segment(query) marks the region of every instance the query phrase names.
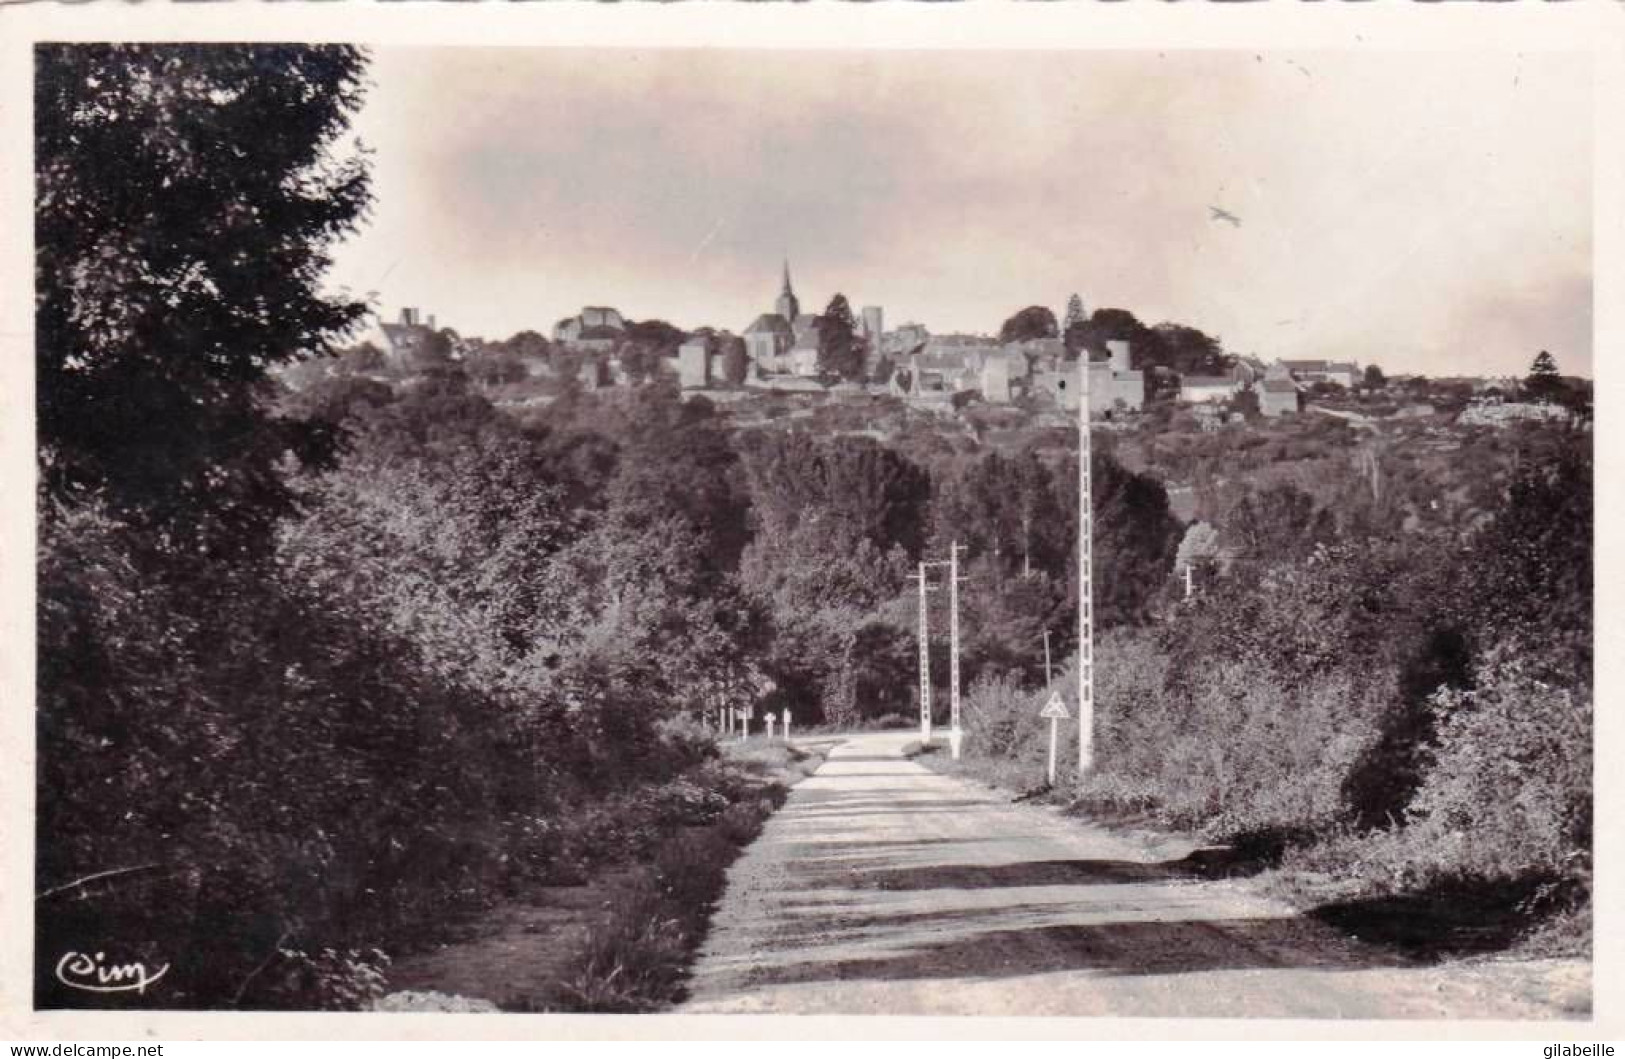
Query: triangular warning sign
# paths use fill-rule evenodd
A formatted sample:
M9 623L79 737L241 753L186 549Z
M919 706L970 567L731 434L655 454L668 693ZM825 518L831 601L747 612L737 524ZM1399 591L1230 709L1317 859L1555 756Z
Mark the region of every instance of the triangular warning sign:
M1040 714L1041 719L1065 719L1069 717L1067 708L1059 692L1053 692Z

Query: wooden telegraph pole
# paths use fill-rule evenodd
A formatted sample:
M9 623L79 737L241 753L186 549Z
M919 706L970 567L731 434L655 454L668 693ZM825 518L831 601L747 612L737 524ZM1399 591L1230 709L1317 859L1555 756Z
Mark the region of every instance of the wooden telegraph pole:
M1078 392L1079 410L1079 515L1078 520L1079 612L1079 739L1078 764L1080 777L1088 775L1093 765L1093 673L1092 550L1092 507L1090 393L1090 367L1088 350L1080 348L1078 361L1082 381Z
M932 738L930 655L928 612L927 564L923 561L919 565L918 577L919 583L919 680L921 739L928 746Z

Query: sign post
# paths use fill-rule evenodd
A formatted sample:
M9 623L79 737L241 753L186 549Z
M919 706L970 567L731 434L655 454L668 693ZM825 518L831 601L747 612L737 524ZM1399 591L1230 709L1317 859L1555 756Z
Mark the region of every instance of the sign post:
M1059 692L1055 690L1040 713L1040 717L1050 720L1050 733L1048 763L1048 780L1051 787L1055 783L1057 767L1058 724L1061 719L1065 719L1069 716L1064 702Z
M928 593L926 563L922 561L919 565L918 575L919 583L919 613L918 618L920 711L921 739L924 744L929 745L932 737L930 658L928 611Z

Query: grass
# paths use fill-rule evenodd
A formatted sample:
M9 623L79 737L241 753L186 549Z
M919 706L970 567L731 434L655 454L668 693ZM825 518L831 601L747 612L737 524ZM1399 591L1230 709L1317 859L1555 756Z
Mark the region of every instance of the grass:
M941 773L968 779L1014 793L1027 799L1062 800L1059 790L1051 791L1047 782L1046 765L1012 757L963 756L957 761L953 760L945 740L934 739L929 745L916 741L908 743L902 748L903 755Z
M643 1013L667 1009L685 998L688 969L704 937L725 884L728 866L760 832L768 817L783 803L790 787L822 764L822 754L779 741L757 740L723 747L729 805L713 824L685 827L661 841L652 858L617 892L608 918L589 931L575 956L569 961L560 990L568 1010L586 1013Z
M1341 933L1428 961L1495 952L1527 957L1589 956L1591 937L1591 904L1579 888L1534 880L1491 885L1465 880L1421 887L1400 885L1381 864L1371 863L1371 844L1351 835L1319 842L1314 835L1261 833L1234 836L1223 849L1222 864L1206 874L1214 876L1257 876L1265 890ZM1016 758L969 756L953 761L944 742L915 742L904 745L903 755L941 773L973 780L1027 799L1052 803L1111 828L1175 831L1143 792L1122 790L1108 778L1080 787L1067 784L1050 789L1043 764Z

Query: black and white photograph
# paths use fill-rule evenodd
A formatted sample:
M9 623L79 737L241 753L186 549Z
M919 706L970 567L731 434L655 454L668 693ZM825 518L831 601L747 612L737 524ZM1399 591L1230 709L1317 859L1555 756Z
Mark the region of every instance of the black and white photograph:
M1178 46L803 44L678 46L320 33L217 39L45 38L29 42L30 198L13 209L32 269L9 294L30 313L32 447L11 502L31 510L31 685L5 708L27 714L27 897L30 1010L448 1015L987 1016L1104 1019L1526 1024L1537 1037L1594 1011L1594 531L1597 75L1594 54L1546 47Z

